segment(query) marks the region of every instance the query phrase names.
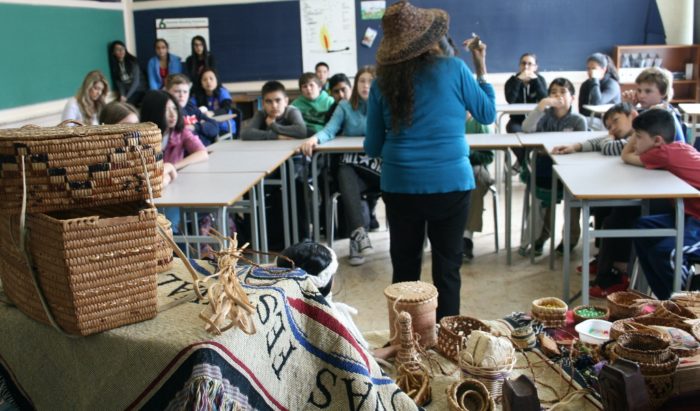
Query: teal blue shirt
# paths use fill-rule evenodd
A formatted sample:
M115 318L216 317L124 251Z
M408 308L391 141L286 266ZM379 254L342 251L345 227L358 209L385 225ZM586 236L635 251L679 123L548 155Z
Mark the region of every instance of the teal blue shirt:
M442 57L416 75L414 83L414 103L412 124L395 132L391 128L392 121L389 105L376 84L371 88L368 103L367 126L364 148L368 155L374 157L382 156L383 162L381 181L381 191L393 193L420 194L443 193L469 190L475 187L473 172L469 160L469 148L465 138L465 119L467 110L480 124L492 124L496 117L494 88L490 84L476 81L466 64L461 59Z
M322 144L333 139L338 135L349 136L364 136L366 128L367 114L367 105L366 101L359 99L357 110L353 109L349 101L343 100L339 103L331 118L322 130L316 134L319 144Z

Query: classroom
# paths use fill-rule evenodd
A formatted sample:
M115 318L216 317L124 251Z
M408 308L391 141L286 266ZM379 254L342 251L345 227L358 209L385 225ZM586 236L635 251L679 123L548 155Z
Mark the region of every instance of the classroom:
M700 398L700 99L700 0L203 0L0 0L4 87L0 97L0 389L0 410L176 409L487 410L694 410Z

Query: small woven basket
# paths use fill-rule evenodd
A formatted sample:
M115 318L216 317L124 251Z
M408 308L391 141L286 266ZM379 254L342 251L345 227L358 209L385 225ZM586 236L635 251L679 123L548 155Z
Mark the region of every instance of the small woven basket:
M637 300L642 299L649 299L649 297L643 294L633 291L618 291L620 292L615 292L607 296L609 312L609 318L614 321L615 320L629 318L637 316L641 313L642 305L638 304Z
M594 305L582 305L575 307L572 311L575 325L588 319L596 319L607 320L609 315L609 310L607 307L603 307ZM601 315L587 317L583 316L578 312L581 310L585 310L585 309L598 311Z
M568 307L564 301L554 297L546 297L532 301L532 314L533 318L540 322L544 327L549 328L563 327L566 322L566 314Z
M437 343L436 326L436 315L438 291L432 284L419 281L413 282L401 282L393 284L385 288L384 293L388 303L390 330L393 337L392 344L398 344L399 331L396 324L396 318L397 312L405 311L411 315L412 321L412 325L414 332L420 335L419 344L425 348L431 348Z
M481 330L487 332L491 332L491 328L487 325L479 320L471 317L461 316L449 316L441 319L438 334L438 339L436 348L443 356L456 362L458 361L457 354L464 338L468 337L473 330Z
M532 324L527 324L527 325L516 328L511 332L510 338L513 344L518 348L523 350L528 349L535 347L537 343L537 339L533 329Z
M27 188L27 213L34 213L90 207L149 199L144 168L148 171L154 198L160 195L163 165L161 147L161 134L159 128L152 123L87 126L81 126L74 127L47 127L26 126L22 128L0 130L0 214L20 214L23 195L23 183Z
M155 249L158 240L156 230L156 210L139 202L98 208L27 215L26 226L28 230L27 251L36 270L30 270L24 254L19 249L19 219L13 216L0 216L0 275L6 295L25 314L41 323L53 324L67 334L87 335L152 318L157 314L157 286ZM37 276L38 287L35 283L33 271Z
M159 273L169 270L172 266L174 258L173 253L174 251L170 243L164 239L159 234L156 246L156 255L158 270ZM173 239L172 223L162 214L158 214L157 219L157 224L170 239Z
M669 351L669 342L665 341L661 338L653 335L633 332L629 332L620 336L617 340L617 345L615 351L616 355L631 361L652 364L657 364L663 362L663 359Z
M671 297L671 301L672 301L694 313L696 317L700 318L700 292L696 291L690 292L680 292L674 293Z
M650 315L657 318L665 318L676 321L680 321L682 322L689 319L697 319L697 316L693 312L686 308L672 301L662 301L656 308L656 310L652 313Z
M495 403L485 385L476 379L466 378L461 381L453 382L447 389L447 399L450 411L494 411L496 407Z

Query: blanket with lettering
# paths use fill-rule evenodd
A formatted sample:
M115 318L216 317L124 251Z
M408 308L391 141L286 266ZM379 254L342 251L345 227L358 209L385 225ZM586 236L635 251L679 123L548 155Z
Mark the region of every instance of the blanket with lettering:
M5 379L3 391L16 397L6 403L30 404L38 409L68 410L117 409L145 409L298 410L302 409L408 410L418 408L380 368L372 357L333 315L330 307L301 270L281 274L272 270L255 269L239 277L255 308L254 319L257 332L250 336L235 328L218 337L206 333L198 316L204 307L192 299L192 281L178 259L173 269L159 275L159 304L162 310L155 319L83 338L67 338L48 326L34 322L6 303L0 303L0 376ZM209 263L194 260L195 268L203 275L210 275L216 268Z

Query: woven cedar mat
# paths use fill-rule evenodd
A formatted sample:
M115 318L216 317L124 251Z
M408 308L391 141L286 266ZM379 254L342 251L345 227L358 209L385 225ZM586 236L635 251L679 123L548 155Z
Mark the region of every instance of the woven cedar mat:
M363 400L365 405L380 402L388 409L411 410L417 407L381 370L369 353L358 345L343 326L333 322L330 310L302 270L284 274L284 278L258 270L249 277L244 287L252 303L258 305L253 318L258 333L247 335L235 328L218 337L204 332L204 323L198 317L204 305L188 302L182 303L160 312L155 319L83 338L72 339L61 336L52 328L31 320L13 307L0 303L0 374L11 375L37 409L68 410L123 409L191 409L190 402L200 391L212 407L223 408L243 404L239 409L309 409L311 401L328 409L352 409ZM174 302L192 291L191 278L178 258L174 260L173 269L158 276L160 306ZM195 261L196 269L203 273L213 272L215 268L205 261ZM0 301L6 300L0 292Z
M456 364L448 360L432 350L428 352L433 353L445 371L456 370L453 374L446 376L440 374L439 370L434 369L434 377L431 381L432 393L432 402L423 408L427 410L448 410L446 394L447 387L460 378L460 372L456 369ZM526 353L531 362L536 373L537 381L542 381L557 389L560 397L567 392L567 383L562 380L560 368L548 361L544 361L546 357L540 351L534 350ZM589 396L572 402L572 409L587 411L602 410L602 404ZM388 331L375 331L363 334L371 347L381 347L389 340ZM527 363L522 354L518 351L516 364L510 378L517 378L520 374L525 374L531 377L533 373L527 368ZM551 401L555 399L554 394L548 388L538 388L538 395L542 401ZM503 332L503 321L484 321L493 329ZM395 379L395 369L387 367L383 367L386 373ZM497 402L496 409L501 411L501 405ZM581 386L574 382L575 390ZM570 381L569 376L565 376L566 381Z

